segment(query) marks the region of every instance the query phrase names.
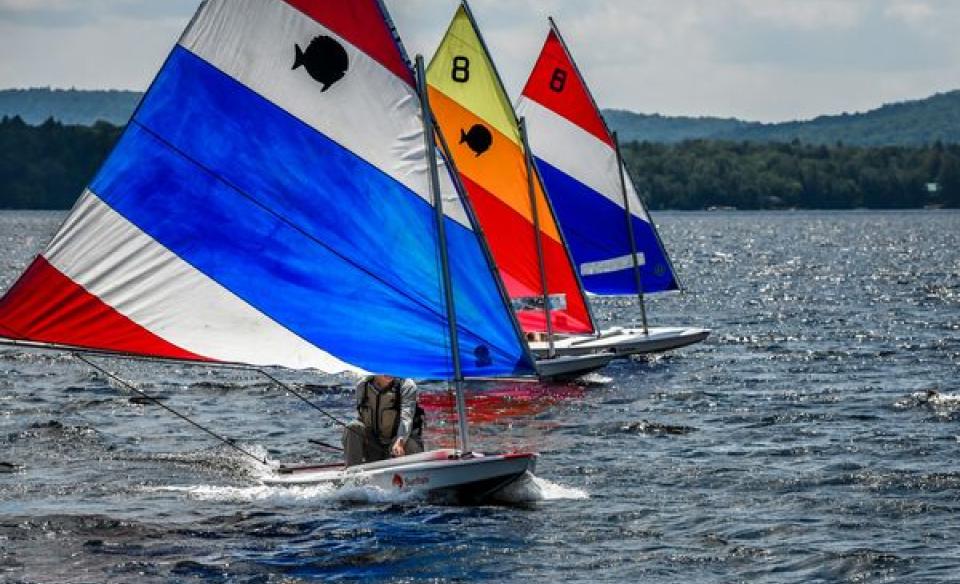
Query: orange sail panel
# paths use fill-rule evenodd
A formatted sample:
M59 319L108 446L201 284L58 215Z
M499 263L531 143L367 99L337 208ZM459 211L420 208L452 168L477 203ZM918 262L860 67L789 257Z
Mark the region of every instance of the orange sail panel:
M547 330L543 287L537 250L536 232L529 191L532 178L542 244L545 276L553 331L557 333L590 333L595 331L582 289L553 213L536 175L529 176L517 118L488 53L467 10L461 5L427 71L430 102L439 127L445 139L489 244L495 262L516 310L524 332L543 332Z

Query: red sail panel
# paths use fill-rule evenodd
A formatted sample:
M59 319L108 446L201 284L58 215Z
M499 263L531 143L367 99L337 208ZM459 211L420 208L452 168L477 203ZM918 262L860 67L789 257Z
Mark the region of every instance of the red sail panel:
M538 301L543 294L536 252L533 225L500 199L494 196L468 177L461 176L479 221L483 226L490 248L510 297L515 299L534 298ZM542 237L544 261L551 291L578 290L578 284L573 273L569 269L569 260L563 245L552 238ZM554 331L564 333L589 333L593 331L587 307L581 294L564 294L566 308L552 308L551 313ZM518 319L523 330L529 332L546 332L546 318L540 302L537 309L517 310Z
M555 31L551 30L545 42L543 49L523 91L523 96L537 102L593 135L614 149L613 141L593 101L585 84Z
M178 359L208 361L208 359L177 347L130 320L75 283L50 264L43 256L39 256L18 281L0 301L0 337L141 355L156 356Z
M404 61L394 36L376 0L353 0L338 2L322 2L315 0L285 0L286 2L325 26L379 62L385 67L410 84L415 85L410 67Z

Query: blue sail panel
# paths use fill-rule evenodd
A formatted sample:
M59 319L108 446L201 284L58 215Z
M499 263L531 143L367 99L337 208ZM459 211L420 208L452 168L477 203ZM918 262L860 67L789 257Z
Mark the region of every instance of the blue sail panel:
M396 71L403 61L398 44L376 44L376 59L349 41L372 29L364 19L383 14L375 0L362 11L324 5L321 21L280 0L209 0L171 54L123 136L35 269L14 291L17 298L65 298L64 303L33 302L9 319L4 311L16 302L0 303L0 324L16 323L18 338L63 342L38 335L55 321L57 335L105 317L117 324L67 344L147 355L320 369L333 372L351 368L402 376L449 379L454 376L437 238L419 100L408 71ZM467 376L527 375L535 371L477 236L457 205L444 218L451 253L462 363ZM336 56L336 71L322 69L323 55Z
M637 282L630 256L631 252L624 208L567 175L541 159L535 158L581 276L585 289L592 293L604 295L625 295L637 293ZM648 293L677 290L678 285L672 269L652 225L634 216L632 220L636 248L643 258L640 273L643 292Z
M651 219L619 159L616 141L606 125L585 81L552 22L550 31L518 101L517 112L526 118L533 153L543 173L548 193L557 211L562 229L570 246L585 288L594 294L615 295L662 292L679 289L677 279ZM634 265L634 249L642 264L639 290ZM632 226L634 237L631 243L628 226Z
M230 185L176 153L143 129L132 127L90 188L107 204L165 248L273 320L340 359L365 369L407 376L447 378L452 375L441 302L415 301L417 295L427 296L425 288L437 287L437 279L421 282L419 291L402 289L415 284L401 276L391 281L386 274L371 274L335 250L321 244L303 229L267 210ZM514 374L523 354L506 350L486 338L473 334L466 319L461 330L464 346L488 346L492 358L481 368L468 368L473 360L464 360L471 375ZM418 248L405 250L402 265L412 273L436 273L436 251L428 237ZM433 211L418 198L403 194L412 205L395 205L397 222L429 224ZM356 244L390 254L383 246L360 240ZM498 340L499 330L484 327L492 338ZM474 267L483 266L483 258L476 254ZM452 233L463 229L452 222L448 226ZM387 228L401 226L388 223Z

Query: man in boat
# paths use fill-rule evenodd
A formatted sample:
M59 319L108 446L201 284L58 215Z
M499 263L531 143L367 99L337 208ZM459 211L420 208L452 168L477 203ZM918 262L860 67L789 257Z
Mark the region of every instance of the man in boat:
M418 404L418 388L412 380L397 378L386 375L374 375L365 378L358 383L356 389L356 400L359 419L348 424L344 429L342 440L346 465L350 466L423 452L422 434L423 411Z

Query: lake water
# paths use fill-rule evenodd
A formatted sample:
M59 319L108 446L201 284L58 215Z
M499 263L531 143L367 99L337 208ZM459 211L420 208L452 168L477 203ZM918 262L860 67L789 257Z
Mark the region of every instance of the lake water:
M156 407L137 404L128 392L66 355L8 350L0 351L0 460L20 465L16 472L0 474L0 580L11 582L214 582L387 581L592 582L960 582L960 212L658 213L662 233L690 293L650 299L653 324L704 326L716 331L706 343L651 360L619 362L582 383L552 386L496 384L476 388L470 399L476 445L487 450L536 449L542 453L537 479L515 486L502 505L459 508L365 490L287 489L258 486L259 469ZM253 373L101 359L97 361L270 459L286 461L334 457L307 442L308 437L337 443L339 434L326 420ZM5 289L56 229L62 214L0 212L0 283ZM284 372L286 381L309 384L310 397L343 417L350 417L352 395L344 379ZM449 445L453 429L440 393L432 398L428 442ZM631 301L600 301L596 309L604 325L632 323L639 313Z

